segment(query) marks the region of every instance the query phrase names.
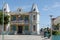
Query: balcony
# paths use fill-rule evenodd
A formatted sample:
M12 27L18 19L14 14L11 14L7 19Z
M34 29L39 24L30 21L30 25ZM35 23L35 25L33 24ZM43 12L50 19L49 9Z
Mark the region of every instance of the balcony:
M16 24L28 24L29 22L29 16L25 15L20 15L22 16L12 16L11 21L11 23Z
M11 21L12 24L29 24L29 21L25 21L23 20L17 21L18 20L14 21Z
M24 24L24 21L23 20L17 21L18 20L14 21L11 21L11 24Z

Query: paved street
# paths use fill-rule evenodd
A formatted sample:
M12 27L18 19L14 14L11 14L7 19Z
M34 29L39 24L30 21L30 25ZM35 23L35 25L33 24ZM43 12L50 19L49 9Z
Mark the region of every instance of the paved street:
M13 35L15 36L11 35L4 35L4 40L49 40L51 39L44 38L40 36L36 35ZM2 40L2 36L0 34L0 40Z

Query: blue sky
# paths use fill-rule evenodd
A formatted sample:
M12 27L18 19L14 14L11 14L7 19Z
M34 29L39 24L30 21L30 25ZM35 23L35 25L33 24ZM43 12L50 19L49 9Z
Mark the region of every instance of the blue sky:
M38 8L40 12L40 25L41 29L43 27L48 27L46 26L50 27L50 19L49 15L53 15L53 17L55 17L60 16L60 0L0 0L0 9L2 9L3 3L3 1L9 4L10 10L13 11L17 11L15 10L19 7L23 8L24 11L30 11L33 3L37 4L38 6Z

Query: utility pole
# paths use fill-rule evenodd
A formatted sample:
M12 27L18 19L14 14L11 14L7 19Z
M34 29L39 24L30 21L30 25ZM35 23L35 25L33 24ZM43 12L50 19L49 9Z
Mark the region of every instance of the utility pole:
M52 40L52 16L54 15L50 15L51 24L50 22L51 28L51 40Z

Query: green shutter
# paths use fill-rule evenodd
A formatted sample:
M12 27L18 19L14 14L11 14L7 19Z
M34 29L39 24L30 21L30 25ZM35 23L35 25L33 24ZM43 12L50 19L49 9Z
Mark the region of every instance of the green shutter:
M25 30L28 30L30 28L27 26L25 26Z
M16 31L16 26L14 24L12 27L13 32L14 31Z
M25 20L29 20L29 17L27 16L25 16Z
M11 20L14 21L16 20L16 16L12 16Z

